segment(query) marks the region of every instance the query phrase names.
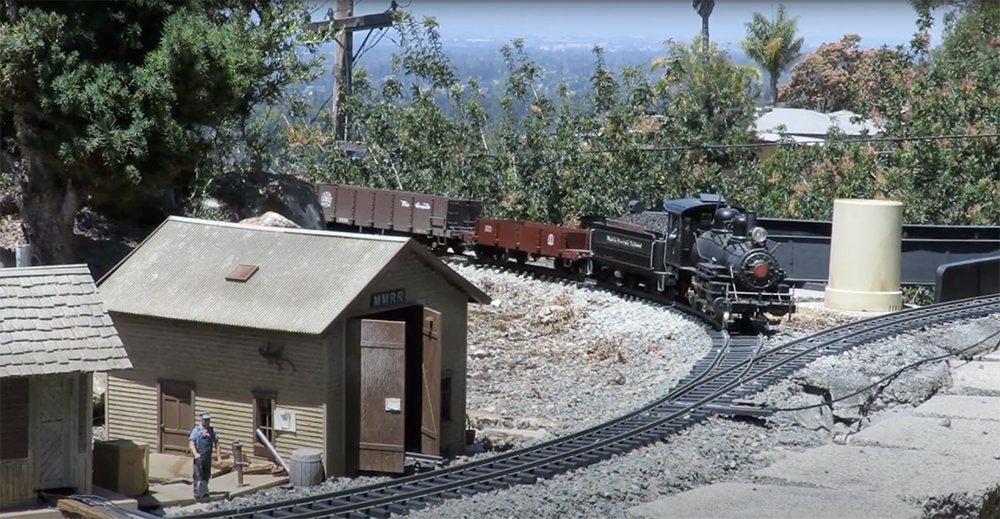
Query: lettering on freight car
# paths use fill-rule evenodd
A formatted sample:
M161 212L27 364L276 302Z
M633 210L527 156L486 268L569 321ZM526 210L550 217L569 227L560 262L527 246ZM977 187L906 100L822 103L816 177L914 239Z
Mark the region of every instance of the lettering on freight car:
M554 234L550 233L549 233L547 237L546 242L548 246L553 246L555 242L554 238Z
M410 206L410 202L406 200L400 200L400 203L401 207L405 208L409 208Z
M484 232L488 233L492 233L493 231L492 225L486 224L484 224Z
M333 197L331 191L323 191L320 197L320 203L322 207L327 208L331 207L333 202Z
M401 304L406 301L406 292L404 288L401 288L372 294L370 300L370 307L374 309Z
M608 234L609 235L605 235L605 239L607 242L632 248L639 249L643 249L643 244L637 241Z
M430 204L425 202L417 202L414 204L417 209L428 210L432 209L431 208Z

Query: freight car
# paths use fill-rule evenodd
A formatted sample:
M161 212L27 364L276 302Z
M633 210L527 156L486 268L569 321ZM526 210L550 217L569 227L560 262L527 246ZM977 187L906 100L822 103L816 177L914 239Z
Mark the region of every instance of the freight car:
M685 301L695 309L712 317L726 327L738 320L749 323L765 321L764 313L779 316L795 312L792 287L784 281L786 276L769 248L766 230L756 224L755 213L728 206L723 196L703 194L696 198L665 201L654 211L644 211L635 204L631 214L590 224L593 230L591 266L594 277L601 281L662 293Z
M467 234L465 238L478 258L496 262L505 262L513 259L522 264L530 260L537 260L543 257L552 259L554 268L565 272L587 275L590 255L590 231L534 222L486 218L480 217L477 222L475 232Z
M779 316L795 312L792 289L785 281L786 276L772 253L766 230L757 225L755 213L730 207L719 194L665 201L652 211L644 211L635 200L630 203L631 213L617 218L589 219L582 229L524 221L482 218L480 201L333 184L317 184L317 193L329 230L410 236L439 254L473 252L479 260L493 263L518 262L550 258L555 269L603 284L660 293L683 302L730 328L736 321L758 323L765 321L763 313Z
M450 250L456 254L464 251L463 235L475 230L477 220L481 213L482 205L479 201L398 191L332 184L316 184L316 190L328 229L341 231L406 236L412 237L438 254L446 254Z

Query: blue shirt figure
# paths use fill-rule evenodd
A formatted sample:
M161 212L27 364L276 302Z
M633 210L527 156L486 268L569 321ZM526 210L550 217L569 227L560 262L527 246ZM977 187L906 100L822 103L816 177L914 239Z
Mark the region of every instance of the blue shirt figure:
M202 423L194 427L189 435L189 439L194 448L196 456L202 457L206 455L210 458L213 447L217 444L218 440L217 434L213 427L210 426L210 416L206 412L202 417Z

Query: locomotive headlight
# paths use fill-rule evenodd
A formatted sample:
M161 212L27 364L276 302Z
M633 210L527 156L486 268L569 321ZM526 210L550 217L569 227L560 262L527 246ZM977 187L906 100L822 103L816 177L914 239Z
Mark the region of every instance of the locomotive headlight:
M766 241L768 236L767 232L764 228L760 227L754 227L750 232L750 236L753 242L758 244L762 244Z

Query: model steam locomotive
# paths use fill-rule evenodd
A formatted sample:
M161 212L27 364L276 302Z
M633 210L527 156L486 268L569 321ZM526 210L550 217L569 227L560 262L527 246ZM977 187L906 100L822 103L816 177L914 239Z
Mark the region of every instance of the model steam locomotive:
M785 283L785 275L774 255L766 230L756 224L756 214L729 206L722 196L704 194L697 197L664 201L651 211L644 211L636 200L630 203L631 212L620 217L588 222L583 229L532 222L481 217L482 202L416 193L327 184L317 184L318 197L330 230L411 236L439 254L473 252L478 259L498 263L550 259L554 269L603 284L663 294L683 302L729 328L737 322L760 323L767 320L764 314L779 316L796 312L791 285Z
M591 262L593 277L634 287L639 286L680 299L726 326L740 320L753 322L764 320L764 313L780 316L795 312L792 287L784 282L786 276L770 250L767 231L756 224L754 211L742 211L727 205L723 196L702 194L698 197L665 201L653 211L645 211L633 200L632 213L619 218L592 223L593 239Z

